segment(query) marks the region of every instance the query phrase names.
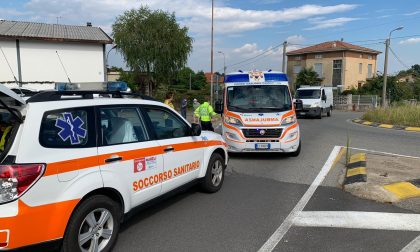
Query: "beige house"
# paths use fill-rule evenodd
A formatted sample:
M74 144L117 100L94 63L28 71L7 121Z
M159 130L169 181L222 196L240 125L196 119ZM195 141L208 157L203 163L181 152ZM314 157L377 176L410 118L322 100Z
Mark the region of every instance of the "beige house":
M305 68L313 68L322 80L322 85L337 87L342 90L349 89L353 87L358 88L364 84L366 80L375 76L377 67L377 55L381 52L367 48L354 45L341 41L331 41L304 48L288 52L287 71L289 82L293 87L296 87L296 78L298 73Z

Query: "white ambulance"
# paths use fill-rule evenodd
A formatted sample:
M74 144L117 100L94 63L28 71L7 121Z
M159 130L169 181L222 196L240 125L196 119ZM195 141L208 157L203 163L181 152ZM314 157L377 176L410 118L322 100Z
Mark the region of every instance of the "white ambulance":
M146 99L130 98L118 91L43 91L25 100L0 84L0 251L30 246L32 250L40 250L29 245L58 244L63 251L110 251L117 238L120 224L133 208L190 182L198 181L206 192L216 192L221 188L228 159L226 144L220 135L210 132L201 132L200 126L188 123L176 112L162 103Z
M280 72L276 72L270 71L235 72L226 75L223 101L216 102L215 111L223 115L222 126L222 131L223 137L227 143L229 152L280 152L289 153L293 156L299 155L301 149L299 128L289 88L286 74Z

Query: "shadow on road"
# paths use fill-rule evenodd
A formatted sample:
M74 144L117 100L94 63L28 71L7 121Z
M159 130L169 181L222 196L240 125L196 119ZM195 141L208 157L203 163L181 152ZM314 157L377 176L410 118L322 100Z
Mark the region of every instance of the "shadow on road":
M169 193L152 200L132 210L128 215L124 217L124 222L121 226L120 233L123 233L132 227L136 225L144 220L177 203L189 197L194 194L199 193L201 194L199 186L197 180L195 182L188 184Z
M229 157L230 159L241 160L283 160L291 158L297 158L295 157L291 157L290 154L284 153L279 153L271 152L265 153L267 152L262 152L258 153L229 153Z

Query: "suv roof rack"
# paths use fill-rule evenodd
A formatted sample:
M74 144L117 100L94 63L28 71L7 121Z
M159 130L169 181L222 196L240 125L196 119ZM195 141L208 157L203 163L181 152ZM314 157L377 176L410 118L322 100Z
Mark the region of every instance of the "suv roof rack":
M78 99L94 99L94 95L102 95L103 97L122 98L130 97L134 98L137 97L145 100L158 101L152 97L140 94L132 93L117 91L95 91L91 90L87 91L73 90L75 91L42 91L36 94L29 98L26 102L31 103L53 101L71 100ZM62 96L66 96L65 100Z

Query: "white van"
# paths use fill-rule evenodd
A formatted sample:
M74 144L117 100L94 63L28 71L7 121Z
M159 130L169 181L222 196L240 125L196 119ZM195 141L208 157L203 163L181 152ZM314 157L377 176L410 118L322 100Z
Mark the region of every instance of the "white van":
M314 86L308 87L302 87L297 89L295 96L295 101L302 101L302 105L303 105L301 109L296 109L297 116L306 116L315 117L321 119L323 114L326 114L328 117L331 116L333 107L333 92L332 87Z

